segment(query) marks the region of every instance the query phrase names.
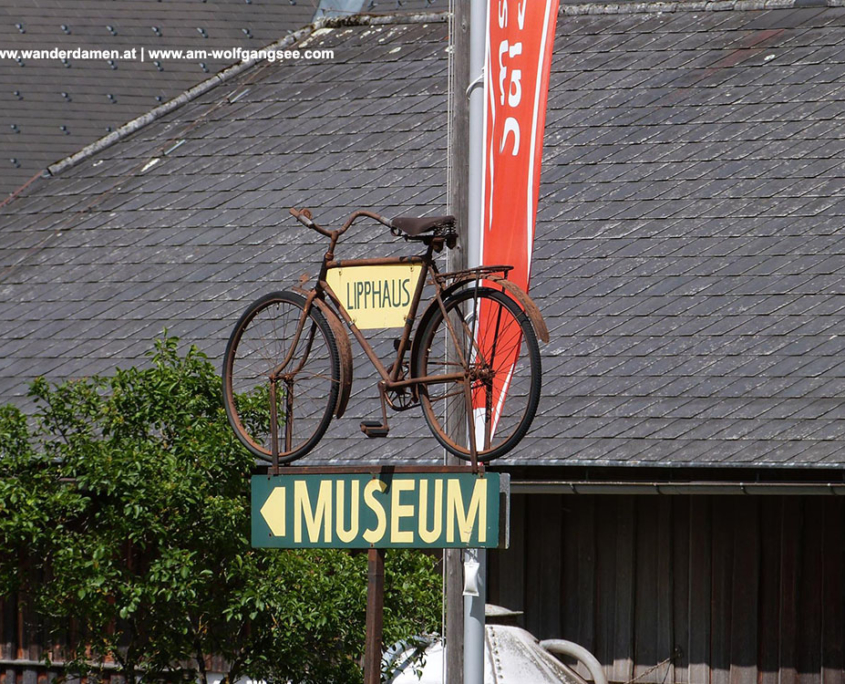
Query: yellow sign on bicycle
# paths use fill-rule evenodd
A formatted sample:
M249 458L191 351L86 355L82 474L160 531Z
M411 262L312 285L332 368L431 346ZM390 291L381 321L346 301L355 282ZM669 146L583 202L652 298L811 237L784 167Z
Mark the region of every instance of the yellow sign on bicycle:
M392 264L388 265L343 267L330 269L327 274L326 281L339 299L342 305L359 329L395 328L404 326L418 280L420 266L416 264Z

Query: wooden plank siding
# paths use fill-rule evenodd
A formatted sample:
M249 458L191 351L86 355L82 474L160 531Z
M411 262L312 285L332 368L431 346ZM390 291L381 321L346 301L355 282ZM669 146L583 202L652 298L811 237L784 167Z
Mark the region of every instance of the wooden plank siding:
M845 613L845 587L842 582L845 575L845 546L842 542L845 531L845 521L837 501L825 499L823 503L823 543L822 594L823 598L822 615L822 684L845 684L845 622L842 618Z
M565 638L586 646L602 661L609 681L696 684L845 684L845 502L838 498L818 496L656 496L515 494L510 550L491 552L489 601L525 612L520 623L539 638Z

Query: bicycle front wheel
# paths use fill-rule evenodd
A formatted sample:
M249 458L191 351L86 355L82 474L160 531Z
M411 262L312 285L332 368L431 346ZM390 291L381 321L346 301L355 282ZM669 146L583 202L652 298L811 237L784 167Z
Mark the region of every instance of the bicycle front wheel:
M471 446L474 440L478 460L488 461L502 456L515 447L528 431L537 409L541 390L541 361L536 335L528 317L514 300L498 290L481 287L465 289L444 300L447 317L439 310L424 324L416 352L415 377L428 378L420 387L420 400L425 418L435 437L450 452L463 459L471 459ZM443 382L430 377L461 374L462 378Z
M272 462L275 449L280 463L290 462L303 456L315 446L328 428L336 403L340 384L340 362L335 340L324 316L313 306L303 321L305 298L291 292L276 292L261 297L246 310L237 323L228 342L223 365L223 390L225 407L230 424L239 440L259 459Z

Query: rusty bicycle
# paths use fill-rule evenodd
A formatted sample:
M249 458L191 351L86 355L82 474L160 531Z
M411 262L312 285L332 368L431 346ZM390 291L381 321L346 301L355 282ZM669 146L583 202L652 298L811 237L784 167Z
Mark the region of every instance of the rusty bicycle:
M382 420L361 422L361 430L369 437L386 437L389 431L387 407L400 412L419 405L436 440L450 452L476 465L505 455L525 436L535 415L541 393L541 362L537 338L549 341L542 315L528 295L507 278L511 266L494 266L440 273L434 256L457 243L453 216L388 219L363 209L352 213L340 229L330 230L315 223L309 210L289 209L299 222L330 240L314 286L306 290L304 275L298 287L264 295L248 307L236 324L227 345L222 369L224 402L230 424L239 440L258 458L277 467L306 455L322 439L332 418L344 415L352 388L353 358L348 329L377 371ZM334 257L339 239L358 218L370 218L389 228L392 235L423 244L425 252L419 256L339 260ZM388 366L379 358L361 330L396 327L403 330L394 343L395 356ZM412 334L426 284L435 291Z

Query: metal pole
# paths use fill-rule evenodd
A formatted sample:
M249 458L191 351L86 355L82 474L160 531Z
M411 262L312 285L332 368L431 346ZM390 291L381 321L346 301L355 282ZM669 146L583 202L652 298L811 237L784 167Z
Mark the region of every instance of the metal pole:
M382 644L383 624L384 582L384 562L385 550L371 548L368 552L368 578L364 678L365 684L380 684L381 678Z
M466 91L469 85L470 19L470 4L465 0L452 0L453 15L450 29L451 63L449 93L450 102L449 137L448 212L456 217L456 226L459 238L457 248L448 251L447 270L456 271L467 267L466 253L468 238L467 226L469 119ZM445 579L445 603L446 683L451 684L463 684L463 576L462 553L461 549L445 549L444 553ZM463 439L465 420L461 408L449 405L448 410L450 435L457 440ZM463 465L464 462L447 453L446 465Z
M484 67L486 55L487 23L487 0L471 0L470 60L469 121L468 228L469 237L467 258L470 267L481 265L482 260L480 239L482 230L484 135ZM466 552L468 559L477 561L476 592L464 597L464 669L463 684L483 684L484 674L486 582L486 550L479 549Z
M486 45L487 0L471 0L469 78L471 84L469 94L469 116L468 231L469 236L467 260L469 267L481 266L481 216L483 197L484 117L484 69Z
M486 584L486 549L467 549L465 553L465 576L472 581L474 573L474 584L473 588L477 593L464 596L464 674L463 678L465 684L483 684L484 678L484 660L486 633L485 626Z

